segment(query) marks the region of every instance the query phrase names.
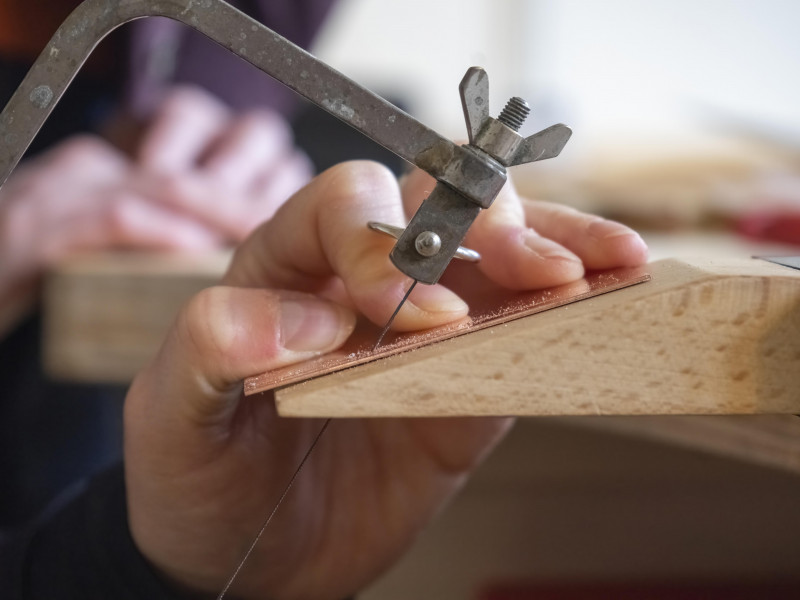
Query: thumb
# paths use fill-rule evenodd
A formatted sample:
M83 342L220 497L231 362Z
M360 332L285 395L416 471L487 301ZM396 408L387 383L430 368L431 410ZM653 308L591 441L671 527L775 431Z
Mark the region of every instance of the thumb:
M126 402L126 420L129 424L148 423L146 428L161 447L166 440L172 440L185 451L185 444L197 436L208 442L209 429L213 429L225 439L241 399L242 381L247 376L301 361L335 349L345 341L355 327L355 316L352 310L304 293L249 288L213 287L200 292L183 308L156 358L134 381Z

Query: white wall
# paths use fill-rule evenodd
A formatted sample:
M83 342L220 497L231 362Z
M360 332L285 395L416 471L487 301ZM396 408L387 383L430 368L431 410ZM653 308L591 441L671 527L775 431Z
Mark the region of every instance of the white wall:
M597 3L584 0L560 0L556 2L539 1L548 39L549 58L539 54L537 74L545 87L574 101L577 117L587 127L601 130L699 125L705 118L733 117L791 128L800 136L800 35L800 3L790 0L606 0Z
M520 84L512 89L510 72L517 62L527 58L519 55L517 39L524 32L523 21L508 13L509 8L521 2L484 0L461 2L454 0L341 0L313 50L319 56L352 78L383 94L402 93L411 104L410 111L432 127L452 137L466 138L466 134L457 87L468 67L475 65L486 68L490 77L493 112L498 113L509 96L525 94L525 77L513 78Z
M539 110L531 128L564 120L586 135L604 136L637 131L670 131L702 127L709 117L741 120L770 128L775 134L800 136L800 34L800 3L790 0L396 0L342 0L315 51L354 79L387 93L402 89L413 104L411 111L428 124L455 138L465 136L456 86L467 67L476 63L488 69L492 86L493 113L497 113L509 95L524 95Z

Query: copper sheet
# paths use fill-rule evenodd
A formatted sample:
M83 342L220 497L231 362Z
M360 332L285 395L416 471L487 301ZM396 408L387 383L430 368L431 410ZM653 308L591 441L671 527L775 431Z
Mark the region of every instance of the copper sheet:
M274 370L246 379L244 385L245 394L249 395L292 384L462 335L598 295L647 281L651 278L643 266L588 274L584 279L559 287L529 292L516 292L496 286L478 274L469 276L471 289L463 290L451 285L470 305L469 316L459 322L420 332L404 333L388 332L381 346L375 351L371 350L382 328L363 319L359 321L354 332L341 349L302 363Z

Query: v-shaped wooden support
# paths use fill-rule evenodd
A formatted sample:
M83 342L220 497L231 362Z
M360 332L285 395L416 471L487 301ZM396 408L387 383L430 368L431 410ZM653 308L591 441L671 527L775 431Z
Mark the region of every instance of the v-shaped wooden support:
M392 416L562 415L800 413L800 271L755 259L739 260L661 261L648 265L652 280L449 339L427 344L370 362L275 390L279 413L285 416L381 417Z

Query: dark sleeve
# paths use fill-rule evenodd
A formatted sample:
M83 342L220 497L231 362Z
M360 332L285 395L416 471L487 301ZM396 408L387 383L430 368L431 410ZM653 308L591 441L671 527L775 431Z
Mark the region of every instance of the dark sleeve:
M4 590L2 596L11 600L175 600L136 548L128 530L124 481L122 467L118 466L96 477L89 483L73 490L70 497L61 502L26 534L3 539L0 549L0 589Z

